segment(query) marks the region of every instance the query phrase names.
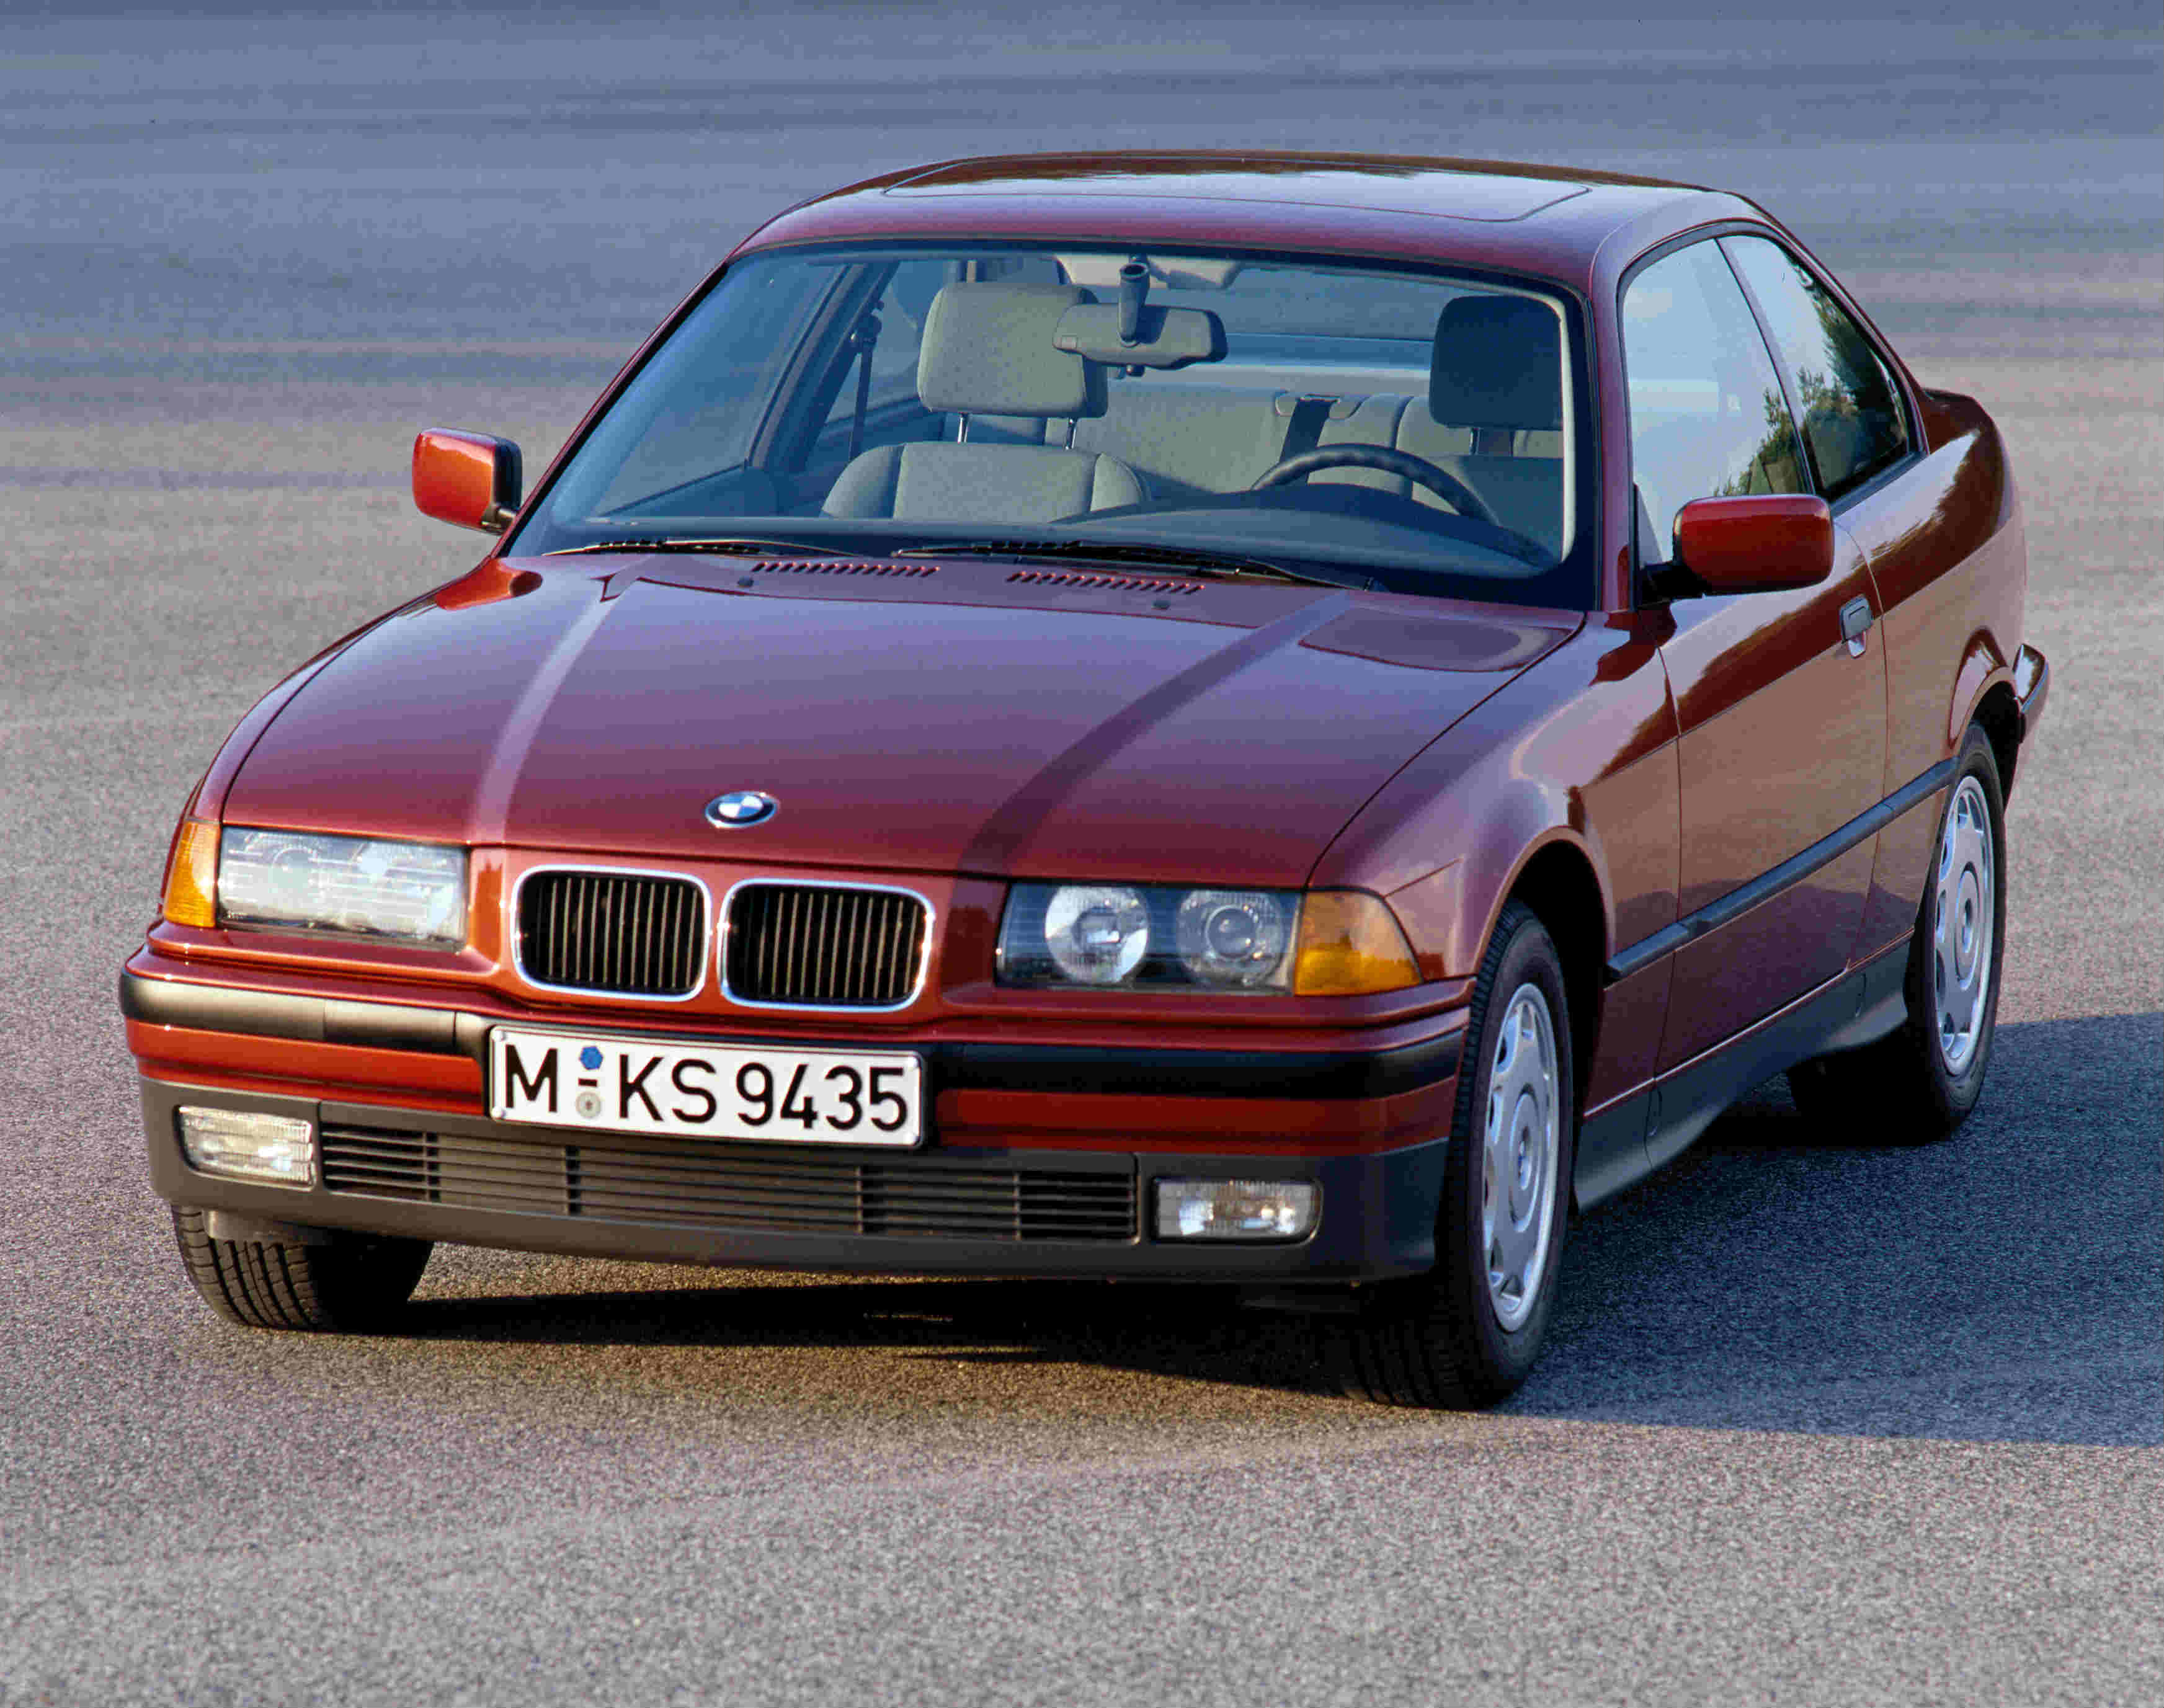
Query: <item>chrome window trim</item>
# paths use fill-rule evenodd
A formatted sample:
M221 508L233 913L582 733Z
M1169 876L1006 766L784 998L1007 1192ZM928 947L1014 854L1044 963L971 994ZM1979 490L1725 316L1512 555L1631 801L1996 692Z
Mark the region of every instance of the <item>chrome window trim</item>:
M938 916L934 904L923 893L905 886L807 878L751 877L736 880L723 895L719 928L712 947L716 981L722 999L735 1006L754 1010L855 1015L897 1012L912 1006L922 996L928 975ZM727 970L727 948L737 892L751 886L843 890L906 896L917 900L924 910L924 933L914 980L906 996L901 1001L883 1005L843 1005L764 1001L737 996L729 985Z
M533 991L592 997L601 1001L680 1005L695 1001L706 991L705 969L712 959L717 937L713 895L706 881L693 874L680 870L574 863L547 863L527 868L512 885L508 909L507 934L514 971L521 982ZM699 953L700 978L690 991L680 996L659 996L557 985L538 980L528 975L523 959L520 903L525 885L532 876L549 873L649 877L686 882L697 887L704 910L704 940Z

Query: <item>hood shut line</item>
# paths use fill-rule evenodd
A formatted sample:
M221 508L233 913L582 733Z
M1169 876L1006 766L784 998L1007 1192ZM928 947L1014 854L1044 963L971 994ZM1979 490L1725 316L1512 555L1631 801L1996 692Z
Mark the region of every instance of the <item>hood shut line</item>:
M615 607L596 586L588 608L568 623L519 696L475 791L467 829L470 845L496 845L507 842L510 803L546 712L596 632Z
M1050 816L1079 784L1126 747L1176 712L1265 656L1297 644L1346 611L1352 602L1349 593L1337 591L1250 633L1160 684L1104 721L1045 764L999 807L978 829L960 860L962 871L1002 875Z

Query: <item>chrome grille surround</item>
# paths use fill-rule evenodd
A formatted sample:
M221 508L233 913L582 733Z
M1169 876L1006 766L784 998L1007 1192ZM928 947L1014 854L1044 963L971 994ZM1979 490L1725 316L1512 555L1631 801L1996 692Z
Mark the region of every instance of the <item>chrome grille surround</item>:
M521 873L513 888L509 933L514 966L521 980L535 989L622 1001L680 1003L694 1000L705 988L705 970L711 958L715 914L711 890L701 880L679 871L576 864L554 864L533 866ZM544 975L566 970L571 956L565 945L544 950L538 968L528 955L528 886L533 880L552 876L580 878L604 883L619 880L645 886L679 886L695 895L698 917L695 930L682 933L680 944L662 946L680 960L688 955L688 982L678 990L640 989L636 984L586 984L565 981ZM580 953L592 949L591 942L575 946Z
M910 1006L921 994L928 970L937 910L922 893L900 886L760 877L736 883L723 897L717 969L723 997L736 1006L751 1008L857 1012L892 1012ZM760 891L796 891L808 901L781 917L759 911L763 898L747 895ZM847 897L895 898L852 911Z
M1138 1180L1131 1164L1119 1169L1036 1168L922 1156L845 1159L764 1147L741 1148L602 1133L565 1135L565 1142L326 1124L320 1130L324 1189L334 1193L493 1212L682 1228L1020 1242L1133 1243L1137 1238Z

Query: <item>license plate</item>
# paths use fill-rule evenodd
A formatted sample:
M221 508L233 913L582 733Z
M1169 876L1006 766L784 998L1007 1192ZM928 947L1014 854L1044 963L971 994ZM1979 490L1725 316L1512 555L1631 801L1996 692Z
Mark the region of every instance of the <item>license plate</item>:
M566 1127L722 1139L911 1148L922 1141L922 1062L916 1054L835 1052L696 1044L664 1044L645 1039L544 1033L499 1027L491 1030L491 1111L495 1119Z

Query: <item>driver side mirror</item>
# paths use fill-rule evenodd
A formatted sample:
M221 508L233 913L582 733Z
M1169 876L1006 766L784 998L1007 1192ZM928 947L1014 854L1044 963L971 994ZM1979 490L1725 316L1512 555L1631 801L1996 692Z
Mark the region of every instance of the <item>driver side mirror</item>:
M1765 495L1698 499L1684 505L1676 514L1672 566L1683 569L1712 593L1736 593L1796 589L1818 585L1830 575L1835 561L1835 531L1827 502L1815 495Z
M522 454L515 443L486 435L433 428L417 434L412 450L412 491L417 507L429 517L491 533L502 533L515 514L523 497Z

